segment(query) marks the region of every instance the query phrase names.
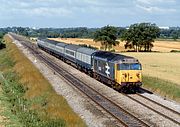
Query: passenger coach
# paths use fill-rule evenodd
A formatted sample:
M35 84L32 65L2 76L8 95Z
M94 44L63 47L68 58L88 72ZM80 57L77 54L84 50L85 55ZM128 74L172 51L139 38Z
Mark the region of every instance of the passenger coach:
M57 57L67 62L68 61L74 65L80 70L82 70L87 73L91 76L100 81L110 85L114 88L120 90L135 90L139 88L142 84L142 68L140 62L136 59L132 57L127 56L113 53L104 51L95 50L93 49L72 44L68 44L61 42L54 41L46 39L38 39L37 45L40 48L51 54L55 55Z

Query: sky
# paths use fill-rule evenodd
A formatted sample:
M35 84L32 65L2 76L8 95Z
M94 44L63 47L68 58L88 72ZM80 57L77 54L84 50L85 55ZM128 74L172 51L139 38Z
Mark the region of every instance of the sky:
M154 23L160 26L180 26L180 0L0 0L0 27L10 27L14 26L31 27L41 28L42 27L54 27L58 28L63 27L63 28L72 27L102 27L106 25L121 26L128 26L135 23L146 22Z

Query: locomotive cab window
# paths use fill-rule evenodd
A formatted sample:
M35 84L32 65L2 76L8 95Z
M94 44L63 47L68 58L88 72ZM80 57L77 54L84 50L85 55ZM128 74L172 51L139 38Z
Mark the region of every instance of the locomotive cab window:
M141 64L135 63L134 64L130 64L130 69L133 70L141 70Z
M123 64L118 64L118 70L141 70L141 64L137 63L130 63L132 64L125 63L121 63Z

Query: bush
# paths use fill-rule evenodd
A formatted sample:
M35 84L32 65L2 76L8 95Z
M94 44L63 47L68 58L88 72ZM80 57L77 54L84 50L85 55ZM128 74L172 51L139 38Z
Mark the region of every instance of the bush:
M1 38L0 39L0 49L6 48L6 46L3 42Z
M180 50L172 50L169 52L180 52Z

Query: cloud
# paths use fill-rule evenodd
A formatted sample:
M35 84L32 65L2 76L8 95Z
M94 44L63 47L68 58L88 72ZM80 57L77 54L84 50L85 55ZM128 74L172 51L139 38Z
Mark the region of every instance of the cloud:
M148 4L153 5L151 4L164 3L175 3L177 1L173 0L135 0L139 3Z
M135 5L136 3L136 7L144 10L149 13L173 13L177 11L177 8L174 7L176 7L175 3L176 5L176 1L174 0L136 0Z
M171 9L157 7L155 6L149 6L137 5L137 7L142 9L146 11L146 12L153 13L169 13L176 12L176 9L170 8Z
M63 17L67 17L71 15L72 13L71 11L64 8L52 8L42 7L38 7L40 8L26 9L13 9L13 12L16 13L24 14L28 16L32 16L33 18L33 16L48 17L59 16Z
M172 17L173 19L177 19L177 25L180 18L179 16L180 14L179 8L180 4L178 0L128 0L124 1L120 0L1 0L0 11L0 25L9 23L14 24L21 24L21 23L29 25L34 22L34 24L42 26L48 26L46 25L53 26L53 25L60 26L62 23L66 26L95 26L100 26L109 24L116 25L128 25L132 23L148 21L151 22L157 21L157 13L159 22L164 22L164 20L172 20L168 17Z
M47 0L43 1L44 0L40 0L30 1L30 0L25 2L20 0L15 1L10 0L6 2L5 1L1 4L3 8L1 9L6 10L8 10L5 12L11 13L15 15L22 15L24 14L28 16L57 16L55 15L62 16L66 16L71 15L72 12L67 8L60 6L59 7L55 5L55 6L52 5L53 1L55 2L55 0L52 0L51 2Z

